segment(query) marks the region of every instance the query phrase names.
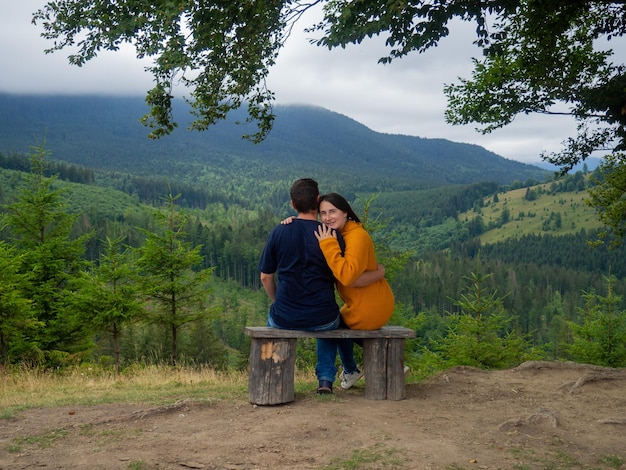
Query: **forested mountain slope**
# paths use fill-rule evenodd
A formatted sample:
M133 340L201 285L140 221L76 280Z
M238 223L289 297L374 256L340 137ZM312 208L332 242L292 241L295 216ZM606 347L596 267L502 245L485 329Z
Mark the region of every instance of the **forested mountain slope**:
M0 96L0 216L0 248L5 247L3 261L23 278L24 300L50 293L32 318L52 319L52 333L41 329L36 336L18 331L18 345L33 336L33 350L73 352L76 348L98 360L118 351L130 363L152 358L156 363L181 356L191 358L198 364L240 364L246 350L245 325L265 323L270 300L260 289L258 260L268 233L279 220L292 212L289 206L289 187L295 178L310 176L319 180L321 191L335 190L344 194L367 223L397 301L393 322L415 328L419 339L406 354L416 364L425 350L435 351L451 329L447 320L461 311L458 299L466 299L468 274L484 274L487 295L502 295L502 309L514 320L511 326L551 359L573 359L560 350L568 321L582 319L586 298L581 293L607 291L622 298L626 292L626 247L609 252L605 245L591 250L586 242L596 236L593 215L582 206L589 178L579 174L540 186L533 183L551 180L552 172L507 160L478 147L441 140L379 134L344 116L314 107L278 107L276 126L266 141L256 146L240 138L247 130L230 122L200 133L180 129L162 140L150 140L137 119L147 110L140 98ZM111 239L121 240L131 256L129 285L140 285L146 312L167 311L156 323L151 316L139 326L133 321L116 349L111 339L101 341L110 325L95 325L90 318L104 305L100 300L101 284L78 284L86 265L96 281ZM196 264L184 274L207 282L187 310L191 321L177 333L169 322L169 310L152 296L160 282L159 275L166 271L158 258L153 270L143 269L135 259L145 259L152 242L162 240L172 229L162 224L166 217L180 220L180 246L189 246ZM64 233L46 242L45 252L21 238L19 213L28 222L31 214L51 214ZM40 265L49 261L56 267L53 290ZM87 350L97 326L97 351ZM179 106L177 110L183 128L188 113ZM85 304L70 305L68 291ZM41 145L52 154L52 161L40 150L29 146ZM53 300L58 317L46 316ZM82 320L76 327L85 331L70 331L75 317ZM164 345L169 337L181 339L172 341L171 354ZM23 317L15 317L14 325L26 324ZM607 274L615 274L619 280L607 282ZM17 263L22 254L31 264ZM61 360L51 355L50 366ZM177 250L169 260L182 257ZM32 281L40 272L39 285ZM50 180L39 176L57 175Z
M155 141L147 138L148 130L137 121L148 110L141 98L127 97L65 96L29 96L0 94L0 152L27 152L30 145L38 144L45 140L53 158L90 167L149 175L162 175L192 179L201 184L223 185L229 182L236 186L243 186L250 177L256 181L288 181L301 176L313 176L338 190L339 183L345 192L409 190L446 185L492 181L502 184L533 179L545 180L551 173L534 166L508 160L478 146L442 140L378 133L347 117L321 108L302 106L277 107L275 127L265 141L257 145L241 138L242 134L252 132L246 125L235 125L234 121L245 121L245 115L235 115L226 123L221 123L205 132L188 131L189 114L184 103L177 103L176 112L180 127L171 135Z

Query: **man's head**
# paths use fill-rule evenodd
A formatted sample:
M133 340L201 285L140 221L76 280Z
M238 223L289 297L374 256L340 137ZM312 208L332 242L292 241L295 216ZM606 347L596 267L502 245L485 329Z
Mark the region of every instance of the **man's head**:
M317 212L318 204L319 191L317 182L310 178L304 178L296 181L291 187L290 194L292 204L295 210L300 213L309 213L313 211Z

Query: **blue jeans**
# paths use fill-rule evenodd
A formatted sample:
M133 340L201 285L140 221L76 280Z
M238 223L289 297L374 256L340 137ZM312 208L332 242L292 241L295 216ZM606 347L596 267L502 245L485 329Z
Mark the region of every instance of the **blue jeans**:
M353 341L349 339L316 339L316 346L317 359L316 370L317 381L326 380L334 383L337 374L336 359L338 352L345 371L353 372L357 367L354 359L353 348ZM325 331L337 329L340 325L342 317L338 316L336 320L325 325L303 328L300 330L309 331ZM282 328L275 324L270 315L268 315L268 319L267 326L275 328Z
M353 372L357 367L354 357L353 348L354 341L350 339L317 339L317 352L318 362L316 366L316 374L319 380L327 380L334 383L337 371L335 363L336 357L338 352L343 367L347 374Z

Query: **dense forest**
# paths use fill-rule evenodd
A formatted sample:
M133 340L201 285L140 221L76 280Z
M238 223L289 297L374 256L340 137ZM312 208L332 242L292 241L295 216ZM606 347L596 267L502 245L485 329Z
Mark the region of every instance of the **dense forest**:
M0 361L50 367L87 362L120 368L135 362L170 362L235 367L245 364L248 348L243 326L264 324L269 302L259 285L257 262L268 232L289 211L288 194L292 173L267 178L252 161L246 171L243 158L218 166L175 160L142 162L141 172L129 168L79 165L35 145L29 155L14 151L0 152L0 198L2 221L0 228ZM419 336L408 344L407 359L418 372L459 363L489 367L505 367L529 357L578 360L609 365L626 365L624 305L626 257L622 246L610 250L605 243L592 248L588 242L596 238L596 228L581 227L571 234L552 229L490 243L481 242L481 237L513 220L522 224L544 199L557 194L562 202L583 191L597 176L583 171L546 183L544 171L524 180L513 172L507 183L479 180L433 186L431 182L408 186L388 175L372 186L350 180L322 184L323 191L338 183L370 229L396 297L396 310L392 322L414 328ZM524 191L524 217L501 210L496 222L482 223L480 217L460 219L459 214L473 211L484 216L498 199L508 201L511 190ZM494 349L515 352L486 359L476 337ZM615 351L607 356L597 344L609 329L615 334L607 342ZM301 361L312 361L312 343L299 344ZM559 217L570 206L558 203L549 209L550 217ZM449 171L448 180L463 179L462 172ZM460 336L474 338L468 343L458 342ZM458 344L466 344L461 355Z

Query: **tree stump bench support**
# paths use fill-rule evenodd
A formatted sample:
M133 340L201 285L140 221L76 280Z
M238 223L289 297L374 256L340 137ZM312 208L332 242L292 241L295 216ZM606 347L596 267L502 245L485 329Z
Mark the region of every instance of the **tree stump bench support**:
M361 330L341 329L319 332L279 329L267 327L246 327L245 332L251 339L249 365L249 402L258 405L274 405L294 401L294 379L297 338L346 338L363 340L363 349L365 380L365 397L374 400L401 400L405 398L404 354L405 339L416 337L415 331L404 327L387 326L377 330Z

